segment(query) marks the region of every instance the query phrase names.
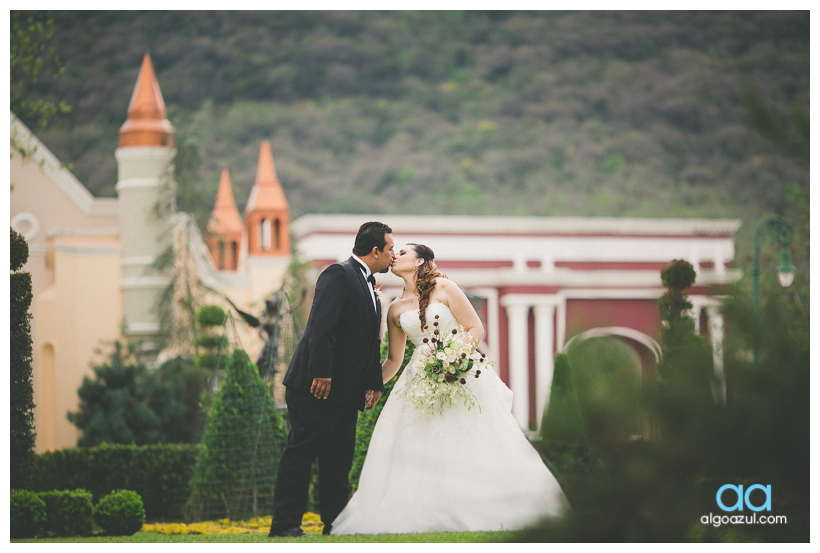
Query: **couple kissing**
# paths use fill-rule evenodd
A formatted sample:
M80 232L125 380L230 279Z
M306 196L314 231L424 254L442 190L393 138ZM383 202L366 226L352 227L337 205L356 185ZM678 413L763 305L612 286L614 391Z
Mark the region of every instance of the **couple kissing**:
M474 347L484 335L482 322L462 290L438 270L430 247L412 243L395 248L390 226L370 221L359 228L350 259L329 266L319 275L307 325L283 380L291 429L279 465L274 493L274 513L269 537L297 537L305 535L300 526L307 505L312 463L318 458L320 512L326 535L514 530L526 527L546 517L562 515L569 507L561 488L511 415L512 393ZM357 490L351 498L349 476L353 461L358 411L375 407L384 391L384 385L400 371L408 336L416 350L393 388L374 428ZM381 304L374 290L374 273L391 271L405 282L401 295L390 304L387 314L388 356L382 364L380 357Z

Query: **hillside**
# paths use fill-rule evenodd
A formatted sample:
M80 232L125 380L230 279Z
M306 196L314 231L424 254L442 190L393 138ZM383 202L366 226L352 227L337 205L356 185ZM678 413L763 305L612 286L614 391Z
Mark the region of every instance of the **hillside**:
M788 155L756 132L742 99L751 89L787 124L809 109L809 15L805 12L144 12L54 12L54 45L67 70L39 88L44 97L64 100L74 108L69 115L57 117L39 136L96 196L115 196L116 166L113 153L143 53L150 51L170 117L183 143L197 143L202 160L201 189L213 198L222 166L229 168L241 210L252 185L260 140L270 139L278 173L295 216L308 212L727 217L743 217L746 231L764 214L788 211L787 197L794 184L809 188L808 159Z

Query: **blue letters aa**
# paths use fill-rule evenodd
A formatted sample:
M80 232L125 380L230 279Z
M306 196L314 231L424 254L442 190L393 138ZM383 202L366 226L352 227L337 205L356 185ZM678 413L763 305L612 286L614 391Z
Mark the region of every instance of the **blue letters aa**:
M725 511L743 511L743 506L744 502L749 509L756 512L764 510L771 511L771 485L764 486L757 484L750 486L744 494L743 485L734 485L728 484L723 486L717 491L716 498L717 503L720 508ZM753 505L750 501L750 493L756 489L763 490L766 496L766 500L762 505L758 506ZM735 504L731 506L726 506L723 502L722 496L724 491L728 489L733 490L737 495L737 500Z

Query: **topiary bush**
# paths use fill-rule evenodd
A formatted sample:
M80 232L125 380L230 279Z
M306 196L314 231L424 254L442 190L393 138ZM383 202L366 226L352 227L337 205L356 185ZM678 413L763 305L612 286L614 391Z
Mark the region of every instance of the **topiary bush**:
M94 520L107 536L128 536L132 535L141 529L145 521L145 512L140 495L133 491L127 490L117 490L102 498L93 511Z
M543 415L541 429L541 436L543 440L550 440L573 444L582 443L584 439L585 429L577 395L573 383L568 354L560 353L555 356L554 367L554 372L548 406Z
M244 350L235 348L225 377L214 399L208 415L208 423L191 480L191 495L186 510L187 520L211 520L219 518L238 520L270 514L273 508L273 491L277 466L287 439L287 425L274 403L266 385Z
M47 516L46 505L34 492L26 490L11 490L10 535L12 539L21 539L34 538L43 535Z
M42 492L38 494L45 504L46 508L46 517L45 532L58 536L89 536L93 534L92 496L90 492L82 489L71 490Z
M227 316L225 311L217 305L205 305L199 309L196 315L196 320L201 326L206 327L220 326L224 324Z
M32 300L32 282L30 273L20 271L28 259L29 251L26 241L20 234L11 229L9 254L11 275L9 280L10 300L9 338L10 406L10 443L9 456L11 488L24 489L30 486L32 459L34 455L35 434L33 414L33 408L31 315L29 311Z

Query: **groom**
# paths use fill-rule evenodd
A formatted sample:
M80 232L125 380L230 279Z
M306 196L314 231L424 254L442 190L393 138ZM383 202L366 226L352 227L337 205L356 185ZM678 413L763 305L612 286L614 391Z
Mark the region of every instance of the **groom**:
M392 229L380 222L367 222L360 227L350 259L329 266L319 276L306 329L295 351L283 381L291 430L279 464L274 494L274 513L269 537L298 537L306 535L300 526L307 505L312 462L319 457L319 497L325 534L329 534L332 523L347 503L350 494L349 473L353 460L358 411L375 406L384 390L380 360L380 341L381 307L373 288L375 272L387 272L394 259Z

